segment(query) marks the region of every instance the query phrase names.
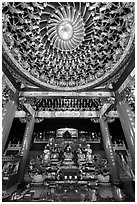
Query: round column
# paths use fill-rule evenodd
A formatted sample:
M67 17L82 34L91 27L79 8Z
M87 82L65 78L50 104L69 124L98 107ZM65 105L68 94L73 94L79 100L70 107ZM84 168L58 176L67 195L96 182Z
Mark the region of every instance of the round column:
M125 137L128 147L129 150L131 155L133 164L133 169L135 166L135 121L134 116L129 105L126 102L122 101L121 96L120 97L119 93L115 93L116 97L116 105L119 117L121 124Z
M33 132L35 120L35 115L33 115L28 121L26 125L26 126L23 139L22 143L22 147L20 152L20 156L22 156L23 157L21 162L19 172L19 176L18 183L21 183L24 179L25 172L26 170L26 166L27 162L30 149L30 148Z
M119 180L117 168L115 154L113 148L113 147L110 136L108 125L106 121L101 117L100 118L100 125L102 136L104 147L108 161L111 175L111 179L113 183L119 183Z
M11 99L7 102L2 111L2 154L4 151L5 147L9 134L11 128L15 115L18 104L17 102L18 100L18 94L16 93L17 94L13 94L13 96L9 98Z

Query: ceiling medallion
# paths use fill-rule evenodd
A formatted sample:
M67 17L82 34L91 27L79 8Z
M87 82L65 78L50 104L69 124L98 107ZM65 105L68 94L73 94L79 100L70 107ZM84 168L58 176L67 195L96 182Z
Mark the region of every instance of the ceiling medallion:
M64 40L70 40L73 34L73 28L71 24L72 23L70 23L66 21L62 21L64 22L60 23L60 26L59 24L57 31L58 29L58 34L61 39Z
M83 19L78 11L72 7L66 6L62 7L60 7L51 14L47 27L48 27L48 31L49 37L48 35L49 40L54 47L61 51L71 51L76 49L81 44L84 39L85 31L84 26Z

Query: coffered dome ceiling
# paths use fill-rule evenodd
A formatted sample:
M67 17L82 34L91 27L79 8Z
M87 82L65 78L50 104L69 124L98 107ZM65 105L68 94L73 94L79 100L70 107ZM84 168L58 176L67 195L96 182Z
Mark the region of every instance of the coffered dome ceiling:
M95 87L110 78L119 70L120 70L124 62L131 53L134 39L134 3L128 2L93 3L81 2L51 2L47 3L41 2L13 2L9 3L3 3L3 52L6 58L12 65L12 69L37 86L50 88L56 90L79 90L90 87Z

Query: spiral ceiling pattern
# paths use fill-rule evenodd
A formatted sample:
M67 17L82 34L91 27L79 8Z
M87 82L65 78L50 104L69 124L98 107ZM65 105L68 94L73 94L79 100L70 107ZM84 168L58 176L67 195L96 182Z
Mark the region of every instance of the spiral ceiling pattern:
M129 54L134 43L134 2L80 2L5 2L3 5L3 14L2 18L3 22L3 48L5 56L13 65L13 69L28 79L35 84L43 87L47 87L56 90L79 90L90 87L95 87L107 80L111 77L120 69L121 65Z
M83 19L80 15L80 12L78 11L73 7L67 6L63 6L65 7L59 7L55 12L51 14L49 20L47 24L48 32L48 37L50 41L50 45L55 47L59 50L63 52L65 51L65 52L69 51L74 50L81 44L84 39L84 34L85 36L84 29L85 31L84 26ZM44 40L45 33L43 33L41 31L43 38L43 42ZM42 31L44 28L44 26L42 26L41 29ZM45 20L47 20L46 17Z

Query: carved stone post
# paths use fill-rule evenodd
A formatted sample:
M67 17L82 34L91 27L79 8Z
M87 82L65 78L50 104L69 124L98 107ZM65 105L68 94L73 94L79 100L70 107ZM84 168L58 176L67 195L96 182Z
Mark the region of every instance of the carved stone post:
M11 96L9 101L7 102L2 111L2 154L4 151L5 147L9 134L14 118L18 104L18 93L16 93Z
M30 149L30 148L32 137L33 132L34 128L35 118L35 114L30 118L29 118L27 123L26 126L23 139L22 143L22 147L20 152L20 156L23 156L20 166L19 172L19 176L18 183L21 183L24 179L25 172L26 170L26 166L27 162Z
M121 96L120 97L119 93L115 93L116 97L116 105L119 117L121 124L125 137L125 138L127 142L128 147L131 154L132 159L133 163L133 169L135 166L135 120L132 112L130 107L129 106L126 102L122 101Z
M105 121L102 117L101 115L100 118L100 125L102 136L103 141L104 145L104 147L107 157L109 165L111 176L112 182L115 183L119 183L119 180L117 168L115 154L113 148L113 146L111 140L108 126L107 121Z

